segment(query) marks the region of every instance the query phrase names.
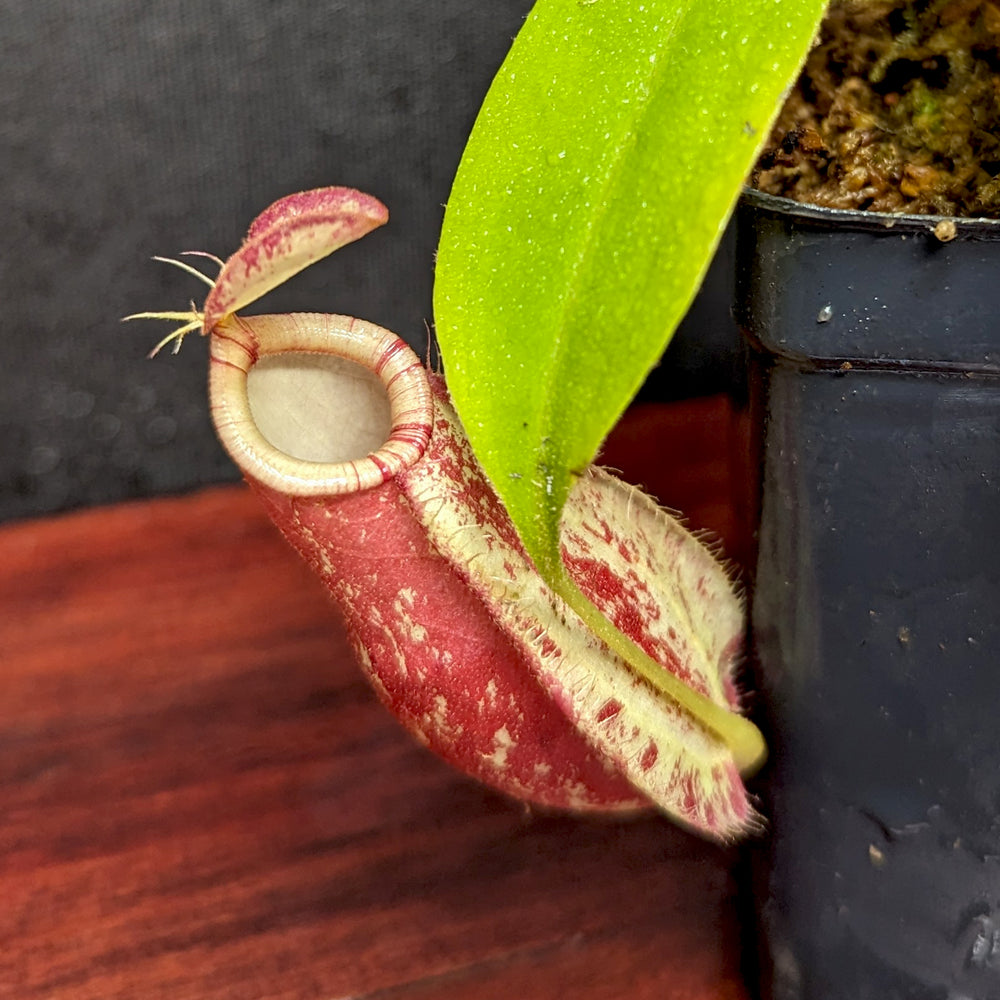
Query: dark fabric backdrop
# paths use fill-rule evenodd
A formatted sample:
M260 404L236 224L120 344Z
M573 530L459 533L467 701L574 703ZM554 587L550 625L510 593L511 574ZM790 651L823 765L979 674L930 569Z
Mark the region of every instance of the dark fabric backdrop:
M178 356L145 360L147 349L170 328L156 323L119 324L124 313L152 309L183 309L206 289L180 272L148 258L198 248L226 256L237 247L251 218L280 195L320 185L345 184L373 193L390 207L391 224L272 293L260 309L336 311L358 315L396 330L423 353L430 321L433 258L444 202L477 107L531 4L529 0L248 0L207 3L122 0L5 0L0 18L0 519L165 492L236 478L210 431L205 400L205 344L192 337ZM728 268L723 261L656 378L666 396L686 396L727 388L734 378L733 330L728 320Z

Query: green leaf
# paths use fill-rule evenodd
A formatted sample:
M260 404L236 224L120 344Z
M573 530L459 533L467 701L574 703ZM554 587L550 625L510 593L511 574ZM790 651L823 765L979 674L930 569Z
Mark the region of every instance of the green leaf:
M477 456L501 497L537 567L553 582L563 577L558 544L559 517L575 472L585 467L664 349L699 285L739 190L788 87L797 74L826 3L820 0L538 0L486 98L463 157L445 215L435 283L435 320L452 396Z

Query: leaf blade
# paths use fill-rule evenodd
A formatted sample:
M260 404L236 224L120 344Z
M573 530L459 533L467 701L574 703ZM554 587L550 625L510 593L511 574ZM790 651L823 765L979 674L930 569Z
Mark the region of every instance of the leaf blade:
M696 292L741 184L772 119L782 92L794 79L825 5L821 0L750 0L742 3L675 0L668 2L539 0L495 80L473 131L447 207L435 280L435 319L452 395L474 449L540 570L553 581L561 575L557 525L575 471L585 467L661 352Z

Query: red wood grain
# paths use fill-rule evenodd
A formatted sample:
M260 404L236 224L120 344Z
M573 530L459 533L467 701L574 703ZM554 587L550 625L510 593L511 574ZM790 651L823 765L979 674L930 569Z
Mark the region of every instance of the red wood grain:
M16 1000L338 998L409 1000L523 998L742 1000L731 854L701 842L657 818L611 824L535 814L471 784L412 743L374 699L351 660L342 632L319 587L273 530L243 487L10 525L0 530L0 997ZM729 504L714 489L706 508Z
M705 531L709 538L720 543L722 554L740 568L748 567L751 557L751 532L755 515L749 444L749 427L745 411L736 409L726 396L710 396L668 405L651 403L633 405L609 436L602 450L601 461L660 500L661 504L681 512L691 527Z

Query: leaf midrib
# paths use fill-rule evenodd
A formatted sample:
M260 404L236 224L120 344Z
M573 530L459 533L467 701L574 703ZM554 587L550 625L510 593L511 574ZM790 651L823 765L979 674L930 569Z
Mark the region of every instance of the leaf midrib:
M570 279L558 310L559 321L550 358L539 417L539 427L542 432L542 441L547 440L553 427L552 411L558 397L552 390L553 384L559 381L567 346L566 330L568 317L576 305L581 277L586 270L584 266L592 259L597 236L610 209L610 201L605 196L608 191L614 190L628 158L627 151L614 157L612 165L600 187L601 200L593 212L594 223L588 227L578 253L567 270ZM660 50L668 46L691 9L690 1L677 16L662 37L656 49L657 58L650 65L653 71L645 79L648 84L642 101L637 103L635 113L627 119L628 126L620 129L616 149L625 150L628 136L636 133L638 126L649 112L656 89L655 82L666 70L666 60L659 58ZM548 556L556 556L559 562L559 524L561 509L570 488L566 485L562 504L552 502L546 503L550 550ZM546 500L553 500L546 492Z

